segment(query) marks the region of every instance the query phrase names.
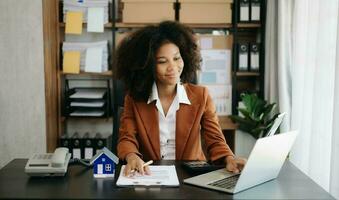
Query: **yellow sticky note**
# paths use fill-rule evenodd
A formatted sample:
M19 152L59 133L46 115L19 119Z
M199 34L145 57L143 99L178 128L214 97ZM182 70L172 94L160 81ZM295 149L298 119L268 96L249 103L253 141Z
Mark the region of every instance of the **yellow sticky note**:
M64 51L63 64L63 72L66 73L71 73L76 74L80 73L80 52L78 51L66 51L65 53Z
M66 13L66 23L65 32L68 34L81 34L82 32L83 14L82 12L81 12L70 11Z

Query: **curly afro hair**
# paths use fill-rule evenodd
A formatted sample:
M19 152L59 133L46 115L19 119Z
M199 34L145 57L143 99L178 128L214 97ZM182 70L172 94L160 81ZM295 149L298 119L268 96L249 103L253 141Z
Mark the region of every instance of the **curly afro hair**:
M156 54L159 48L164 44L169 43L173 43L179 48L181 56L184 62L184 66L183 71L180 77L182 83L190 82L195 78L196 71L200 69L201 56L196 41L193 30L186 26L180 23L172 21L164 21L157 25L152 25L136 30L123 39L119 45L117 51L114 61L115 71L114 73L116 77L124 82L128 94L134 99L138 101L147 101L151 93L152 87L155 80Z

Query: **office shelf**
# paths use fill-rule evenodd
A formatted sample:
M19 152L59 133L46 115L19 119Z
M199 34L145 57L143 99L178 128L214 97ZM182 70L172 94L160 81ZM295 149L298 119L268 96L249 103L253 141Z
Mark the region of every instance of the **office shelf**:
M81 72L78 74L64 73L66 72L61 71L60 74L63 75L69 75L84 76L112 76L113 74L112 70L110 70L108 71L99 73L93 72Z
M103 26L106 28L112 28L113 26L114 25L110 22L108 23L107 23ZM63 22L59 22L59 27L61 28L65 28L65 23ZM87 27L87 23L83 23L83 27Z
M259 23L237 23L237 27L240 28L260 28L261 26L261 24Z
M243 76L245 77L246 76L260 76L260 73L258 72L236 72L236 76L240 76L238 77Z

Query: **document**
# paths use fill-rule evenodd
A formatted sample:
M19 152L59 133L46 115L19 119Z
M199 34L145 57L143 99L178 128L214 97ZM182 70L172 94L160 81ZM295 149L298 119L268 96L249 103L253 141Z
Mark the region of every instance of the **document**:
M98 101L82 102L72 101L70 104L71 107L99 107L99 108L104 106L105 102L104 100L98 100Z
M85 72L98 72L98 73L102 72L102 66L103 48L101 47L96 47L92 48L88 48L86 51Z
M78 110L73 111L75 112L70 113L70 116L84 116L99 117L103 116L106 113L103 111L99 110L95 111L97 110L90 111Z
M109 21L109 2L112 2L112 0L62 0L63 2L63 16L64 16L63 20L65 23L66 19L65 14L70 11L75 11L82 12L83 14L83 22L88 22L89 20L89 9L92 8L103 8L104 10L104 23L108 23ZM117 2L118 1L114 2L117 3Z
M68 34L79 34L79 36L82 32L83 14L82 12L74 12L69 11L66 15L66 22L65 33Z
M93 89L76 89L76 92L69 97L72 99L80 98L89 99L99 99L103 98L106 93L106 89L97 89L91 88Z
M213 41L212 37L208 37L204 38L204 37L200 39L200 45L201 49L212 49L213 47Z
M201 54L203 59L202 66L202 70L200 74L199 75L198 80L200 84L231 84L231 51L228 49L222 50L218 50L212 49L210 50L201 50Z
M116 186L159 186L178 187L179 185L179 181L177 175L176 170L174 165L162 165L158 166L154 165L149 166L150 172L151 170L151 175L143 175L143 176L137 173L133 176L129 177L124 176L123 173L125 166L124 164L121 168L120 174L116 184L118 185Z
M78 74L80 71L80 52L76 51L66 51L68 52L64 52L63 61L63 72L65 73L69 73Z
M104 9L103 7L101 8L88 8L88 18L87 31L90 32L104 32Z
M64 52L71 51L79 51L81 55L80 58L80 71L86 71L85 67L87 58L86 59L87 55L87 50L91 48L101 48L101 56L97 57L98 58L100 57L102 59L101 64L100 66L96 66L95 70L96 68L98 71L100 67L100 71L103 72L108 71L108 59L109 55L108 48L108 42L106 39L105 41L89 42L64 42L62 47L62 51ZM88 55L92 55L92 57L87 59L93 61L93 52ZM96 61L94 62L98 63L100 62ZM96 59L94 59L94 60L98 60Z
M209 91L209 93L213 100L214 105L215 103L216 113L220 116L224 116L231 115L232 113L232 86L230 85L220 85L216 84L212 85L213 84L209 85L206 85Z

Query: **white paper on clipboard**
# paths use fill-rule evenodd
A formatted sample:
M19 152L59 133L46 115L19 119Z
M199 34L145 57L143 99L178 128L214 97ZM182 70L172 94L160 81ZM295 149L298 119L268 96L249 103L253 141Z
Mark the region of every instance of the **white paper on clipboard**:
M129 177L124 176L123 173L125 166L124 164L121 168L119 177L116 184L118 186L123 186L121 187L128 186L161 186L174 187L178 187L179 185L178 177L176 171L175 166L173 165L153 165L149 166L150 172L151 170L151 175L141 175L137 173L133 176Z

